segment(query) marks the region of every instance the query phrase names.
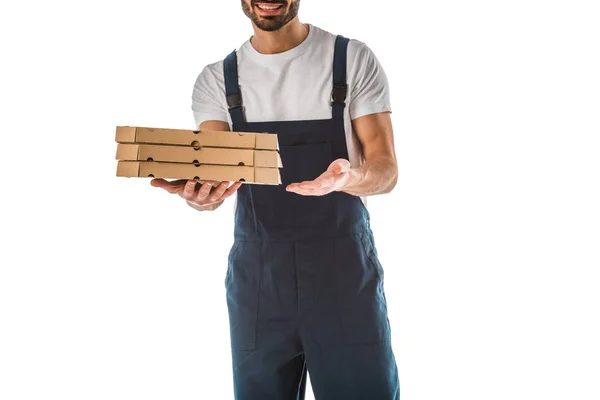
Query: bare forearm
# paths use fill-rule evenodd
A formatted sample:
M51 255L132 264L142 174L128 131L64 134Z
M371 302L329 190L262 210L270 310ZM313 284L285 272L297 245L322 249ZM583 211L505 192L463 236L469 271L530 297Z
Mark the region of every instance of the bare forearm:
M348 171L349 177L348 182L341 191L357 196L365 196L388 193L392 191L397 182L398 174L397 162L391 157L379 157L375 160L364 162L360 167L352 168Z

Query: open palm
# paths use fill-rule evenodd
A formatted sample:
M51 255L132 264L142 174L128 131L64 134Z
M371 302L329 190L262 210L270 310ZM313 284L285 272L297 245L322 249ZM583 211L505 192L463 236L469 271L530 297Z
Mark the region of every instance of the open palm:
M312 181L305 181L291 184L286 187L287 191L306 196L322 196L341 189L347 184L349 178L350 162L345 159L338 159L332 162L326 171Z

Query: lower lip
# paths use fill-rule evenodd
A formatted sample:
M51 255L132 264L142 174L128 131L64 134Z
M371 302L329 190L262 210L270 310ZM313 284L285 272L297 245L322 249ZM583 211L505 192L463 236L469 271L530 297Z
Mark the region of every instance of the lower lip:
M279 14L284 7L283 8L283 5L278 8L273 10L269 10L261 9L260 7L256 6L260 15L265 16L271 16Z

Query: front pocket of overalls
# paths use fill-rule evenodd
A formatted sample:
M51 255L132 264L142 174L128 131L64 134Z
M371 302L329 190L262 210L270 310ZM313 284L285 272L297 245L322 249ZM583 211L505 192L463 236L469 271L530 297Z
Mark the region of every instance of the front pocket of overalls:
M258 310L258 301L261 275L260 266L260 247L258 242L237 241L230 253L228 264L228 270L226 278L226 296L229 316L231 347L237 350L253 350L256 345L256 330Z
M326 171L331 162L332 155L330 143L319 143L315 144L293 145L282 145L280 150L283 166L281 172L283 184L297 183L302 181L314 179Z
M256 185L251 188L252 198L257 225L266 228L284 229L289 228L320 228L329 225L334 219L334 200L332 196L306 196L286 191L286 186L291 183L297 183L314 179L326 171L332 160L331 143L319 143L315 144L293 145L282 145L280 151L283 164L281 171L282 185Z
M313 180L325 172L333 160L331 147L331 143L310 144L289 146L281 146L281 154L283 165L281 172L283 185L280 199L272 205L276 211L278 224L284 222L287 227L319 226L330 223L333 216L333 199L329 196L307 196L285 191L285 187L291 183L297 183Z
M344 343L350 345L367 345L387 342L390 338L390 329L387 314L387 306L383 289L383 279L377 267L372 263L361 237L353 236L336 240L336 248L335 252L338 289L338 300L343 338Z

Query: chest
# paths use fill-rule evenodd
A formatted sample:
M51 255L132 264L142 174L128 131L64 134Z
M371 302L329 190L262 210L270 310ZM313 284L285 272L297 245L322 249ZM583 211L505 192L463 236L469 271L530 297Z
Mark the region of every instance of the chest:
M239 69L239 82L243 98L246 117L248 121L308 120L330 118L331 114L330 97L332 82L332 67L330 62L318 61L308 56L306 59L294 60L281 64L269 66L240 62Z

